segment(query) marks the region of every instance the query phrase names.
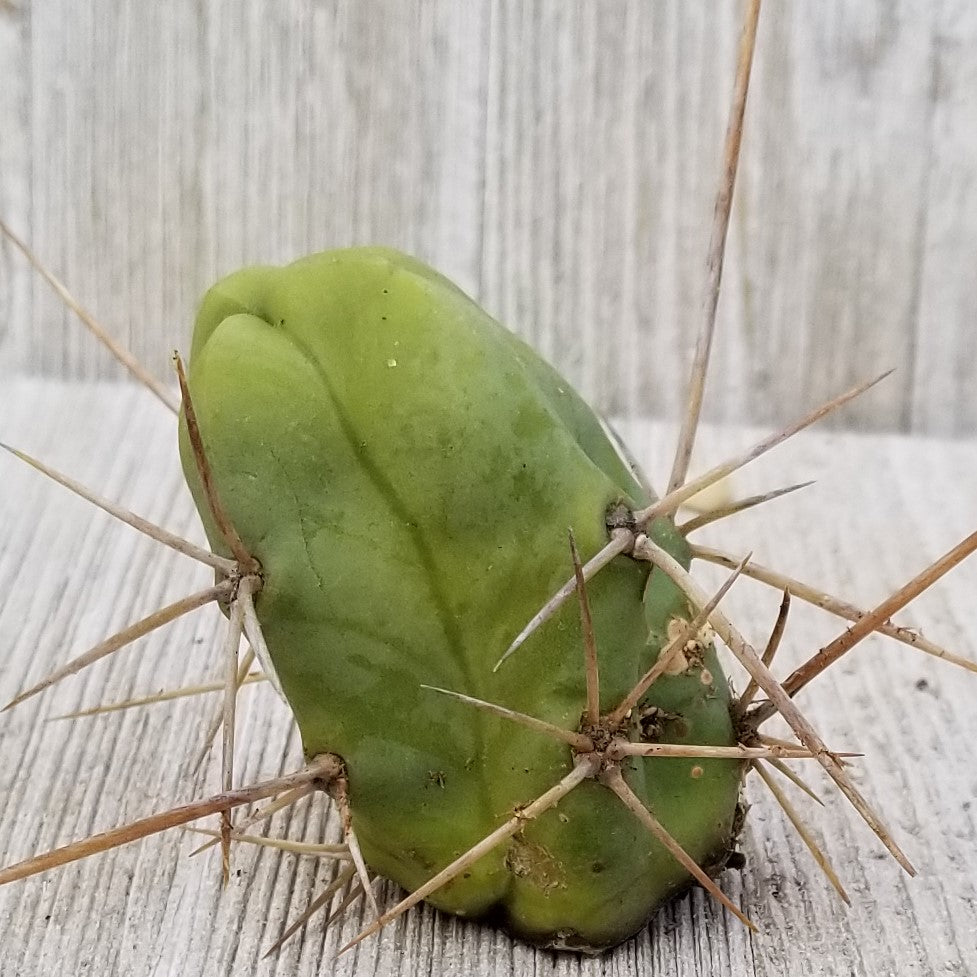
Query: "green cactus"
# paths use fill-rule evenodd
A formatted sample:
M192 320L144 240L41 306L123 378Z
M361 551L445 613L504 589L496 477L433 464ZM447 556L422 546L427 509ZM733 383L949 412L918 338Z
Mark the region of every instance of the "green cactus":
M364 248L318 254L283 268L251 268L228 277L207 293L195 328L188 380L207 458L231 521L262 568L264 584L256 605L280 684L297 721L307 754L336 753L347 765L353 824L368 865L411 891L572 770L570 747L425 689L423 685L453 689L576 731L586 704L581 627L575 606L566 606L497 672L492 668L516 632L571 572L566 531L571 527L584 559L607 543L607 512L620 503L631 510L650 501L589 408L557 373L447 280L414 260L386 249ZM440 909L466 916L495 915L515 932L539 943L597 949L634 934L662 901L689 884L690 876L604 784L590 780L429 898ZM588 588L600 656L601 710L612 710L657 657L674 621L691 617L686 597L658 569L621 555ZM732 842L743 766L739 759L637 759L622 766L626 779L643 803L701 866L720 867ZM658 679L632 714L628 735L672 743L734 745L730 690L709 645L680 673ZM204 499L184 425L180 424L183 467L215 551L227 552ZM691 554L670 521L660 520L650 535L686 567Z

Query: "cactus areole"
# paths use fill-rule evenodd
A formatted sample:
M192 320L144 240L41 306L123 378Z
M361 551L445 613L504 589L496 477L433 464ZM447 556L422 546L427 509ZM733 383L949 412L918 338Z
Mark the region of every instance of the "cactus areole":
M346 763L353 825L368 866L412 891L573 770L572 746L422 687L449 689L540 718L567 730L580 730L587 696L578 606L571 600L495 672L492 667L520 629L572 573L566 530L572 529L583 561L607 544L609 511L648 505L650 499L594 414L560 375L445 278L409 257L378 247L320 253L286 266L250 268L225 278L205 296L196 325L189 367L189 387L215 483L231 522L263 570L257 608L278 682L301 731L306 754L335 753ZM489 916L525 939L549 946L598 951L632 936L663 901L690 885L690 874L604 783L590 778L428 898L437 908L466 917ZM599 653L601 713L613 709L654 662L677 623L691 618L688 600L661 571L621 554L587 587ZM736 832L742 760L670 758L625 759L618 766L630 788L673 838L709 873L723 866ZM700 642L650 688L619 728L629 741L735 745L730 690L711 645ZM183 421L180 449L184 470L215 552L228 552L208 510ZM685 567L691 555L670 520L659 520L649 534Z

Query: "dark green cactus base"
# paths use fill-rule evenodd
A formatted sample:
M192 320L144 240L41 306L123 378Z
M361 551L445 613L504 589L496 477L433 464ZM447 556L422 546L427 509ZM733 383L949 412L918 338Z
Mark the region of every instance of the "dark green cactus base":
M519 629L569 576L568 527L585 560L607 542L606 514L617 503L636 508L648 500L589 408L549 366L442 277L401 254L381 249L357 249L316 255L284 268L249 268L222 281L206 296L197 322L190 363L190 388L216 484L234 525L264 570L257 606L274 665L310 755L332 751L347 762L355 830L370 867L412 890L566 775L573 766L570 747L422 688L423 684L453 689L576 730L586 701L578 608L571 602L495 674L492 667ZM470 917L492 913L519 935L544 944L596 950L633 935L662 901L689 884L689 875L605 786L590 780L429 899L441 909ZM599 648L602 709L611 710L656 658L673 620L691 616L686 599L658 570L620 556L588 587ZM743 766L736 760L638 759L622 768L629 785L680 844L702 865L719 865L731 843ZM672 743L735 744L729 688L709 645L680 674L659 679L642 702L630 734ZM181 424L183 467L215 550L227 551L211 521ZM654 526L655 539L686 566L690 553L669 521Z

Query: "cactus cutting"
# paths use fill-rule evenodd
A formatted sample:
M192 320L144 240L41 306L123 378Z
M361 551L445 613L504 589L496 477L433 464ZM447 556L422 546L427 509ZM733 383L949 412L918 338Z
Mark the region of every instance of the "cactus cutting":
M14 882L118 845L215 815L221 822L206 844L219 849L225 879L237 844L277 844L247 829L310 794L336 805L344 837L320 850L344 865L283 939L341 897L338 914L357 898L367 902L369 923L342 948L363 942L424 900L443 912L497 925L538 946L597 954L634 936L666 901L698 884L749 929L755 923L723 889L723 872L740 858L744 780L752 774L768 788L841 899L850 901L841 879L779 786L786 780L810 790L787 760L820 767L905 873L916 872L897 836L860 791L851 772L852 744L827 743L794 698L866 637L877 632L973 673L977 664L927 640L892 617L977 548L975 532L873 608L862 609L744 556L697 544L697 530L805 486L780 487L682 519L681 507L797 433L868 392L888 374L868 378L693 479L688 476L709 360L759 5L752 3L745 20L704 291L703 316L672 471L650 482L610 427L554 368L449 280L414 257L381 246L326 250L280 266L249 266L218 281L202 299L186 363L176 355L179 400L118 347L114 352L177 416L180 463L209 545L204 547L154 525L13 446L9 452L140 531L209 567L214 582L110 636L14 698L9 710L187 613L216 604L227 619L225 641L215 654L225 678L208 690L224 696L209 739L221 735L222 779L219 792L1 868L0 885ZM306 764L283 776L243 786L237 774L235 707L242 686L272 682L297 726ZM789 630L792 600L818 604L840 621L840 633L780 678L776 653ZM759 641L725 613L723 598L745 576L762 582L782 596L778 614ZM101 329L6 224L0 227L92 329ZM729 573L719 590L706 588L695 573L696 562L723 566ZM387 906L377 897L377 879L390 880L407 893ZM791 738L764 731L775 716Z

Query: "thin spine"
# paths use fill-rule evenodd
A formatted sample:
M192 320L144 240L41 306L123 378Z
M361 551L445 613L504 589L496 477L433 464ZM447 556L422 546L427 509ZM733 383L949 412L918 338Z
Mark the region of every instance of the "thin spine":
M617 740L606 751L609 759L618 760L628 756L746 759L766 759L777 758L800 759L815 758L815 753L803 747L783 744L774 744L756 747L746 745L728 746L656 743L635 743ZM426 689L448 695L466 703L565 742L579 752L588 753L594 750L594 743L585 734L575 734L529 715L516 712L489 702L431 686L421 686ZM861 756L855 753L835 753L836 756Z
M823 807L825 803L820 797L799 775L780 759L769 758L767 762L776 770L810 798Z
M83 308L65 286L40 260L20 237L16 235L6 223L0 220L0 230L21 252L32 266L53 289L65 305L72 310L95 337L129 372L164 404L174 414L178 414L179 406L171 392L147 371L133 354L116 342L88 311Z
M40 461L27 453L0 442L0 447L75 494L148 537L225 574L229 575L236 570L236 564L188 541L164 529L99 495L75 480Z
M514 654L527 639L547 622L563 605L567 599L577 588L577 579L575 574L539 609L532 619L516 636L503 655L495 664L492 671L496 673L508 657ZM616 557L628 551L634 543L634 533L626 529L615 529L611 534L610 541L584 564L583 571L584 581L590 581Z
M225 721L226 705L222 702L221 707L217 709L206 731L203 742L192 767L194 771L199 770L207 758L217 735L221 730ZM242 688L255 660L254 650L250 647L235 670L235 695ZM219 689L225 693L225 701L228 694L229 685L228 676L219 683ZM239 607L244 611L239 598L232 603L232 608Z
M381 913L372 889L372 882L352 824L352 812L349 802L348 783L345 772L331 783L330 794L336 803L340 816L344 838L353 864L375 919L379 919Z
M154 694L88 708L47 718L45 722L51 722L92 717L176 700L189 697L223 691L225 686L225 682L212 682L194 686L187 686ZM262 672L249 672L241 683L242 686L267 681L267 677Z
M751 737L751 741L754 739L764 745L773 746L778 746L788 748L795 748L798 744L787 739L766 734L758 733Z
M861 395L894 372L890 369L870 380L861 383L840 394L760 441L733 458L716 466L697 478L668 493L656 502L634 513L634 517L639 527L644 528L655 518L671 514L691 497L721 479L744 467L790 438Z
M802 747L763 746L757 747L742 745L730 746L647 743L617 741L607 749L608 758L619 760L625 757L659 757L741 759L747 760L790 759L816 759L816 754L810 750ZM860 756L853 753L838 753L837 756Z
M243 613L243 627L253 655L256 655L268 679L281 698L286 701L283 691L274 668L273 658L265 640L260 622L257 616L253 592L253 588L247 588L240 596Z
M916 871L881 820L854 786L837 757L832 753L777 680L763 664L755 650L722 612L717 608L710 616L710 623L742 666L768 696L772 705L783 717L802 744L816 754L819 762L871 829L909 875L915 875ZM635 557L648 559L665 572L698 607L708 603L708 598L688 572L668 554L647 537L641 536L635 545Z
M455 878L480 859L523 828L525 823L557 805L559 801L585 780L594 776L600 765L599 759L591 755L578 759L574 768L555 785L520 810L513 816L422 885L390 910L383 914L337 952L344 953L385 926Z
M0 885L23 879L124 844L245 804L251 803L303 784L325 784L331 782L341 771L341 761L333 755L326 754L318 757L299 771L179 806L81 840L12 865L0 871Z
M579 752L591 752L595 747L590 737L576 731L568 730L532 716L496 704L447 689L421 684L421 688L451 697L481 710L514 722L554 739L560 740Z
M587 720L590 725L596 725L600 718L599 691L599 672L596 643L591 612L584 575L572 530L568 534L576 588L580 609L581 628L583 637L586 681Z
M802 820L790 801L778 785L763 768L760 762L756 761L751 765L762 781L766 785L808 849L823 873L846 905L851 905L850 899L838 875Z
M35 685L21 693L3 707L2 711L7 711L29 699L69 676L120 650L140 638L190 612L217 600L229 592L230 584L222 583L199 591L162 608L104 640L70 661Z
M493 668L493 673L540 627L555 614L577 587L576 576L572 576L548 601L516 637ZM625 529L616 529L612 531L610 541L583 566L584 581L589 581L617 556L628 551L633 544L634 534Z
M933 584L941 577L977 549L977 531L975 531L876 607L799 667L783 684L789 696L793 696L885 621Z
M790 590L784 589L777 617L761 659L763 665L769 669L779 648L784 633L791 604ZM759 687L755 679L751 677L743 693L737 702L736 707L739 714L743 713L754 697ZM741 561L740 567L741 573L744 565Z
M222 717L223 725L222 748L222 791L227 792L233 789L236 716L236 700L239 687L238 674L238 659L240 643L243 631L242 622L242 607L239 599L235 599L231 605L226 637L222 651L222 657L225 663L225 673ZM221 816L221 846L223 881L226 886L230 877L230 850L232 826L229 811L222 811ZM249 579L240 580L239 587L249 587ZM250 666L250 662L245 669L245 676Z
M813 479L764 493L748 497L702 513L677 526L679 532L687 536L697 530L722 519L756 507L765 503L795 492L814 484Z
M271 800L268 804L242 819L237 824L236 831L241 832L272 817L275 813L293 804L312 793L315 788L308 783L285 792ZM214 841L207 842L190 852L188 857L193 857L214 846L219 842L219 838Z
M291 854L349 859L349 850L347 845L339 843L316 843L295 841L288 839L246 834L238 827L231 833L234 841L250 844L259 847L268 847ZM191 832L208 836L215 841L219 841L222 833L210 829L190 828Z
M656 680L666 672L675 657L700 630L741 573L742 567L737 567L731 574L706 605L698 611L691 621L684 625L681 631L659 654L657 659L615 709L607 717L610 726L618 726L627 714L635 707L640 699Z
M357 839L354 831L351 827L346 834L346 843L361 886L370 905L374 918L380 918L380 910L372 886L373 880L370 876Z
M355 866L349 866L340 872L334 880L327 886L325 890L313 899L302 913L283 933L264 954L263 959L266 959L274 953L295 933L300 929L344 887L349 883L356 873ZM326 926L338 915L351 905L350 892L334 913L330 914L326 921ZM359 893L363 891L360 884Z
M744 568L744 575L779 590L787 590L795 597L839 617L855 622L865 617L868 613L843 600L793 578L751 561ZM930 641L910 628L883 621L877 626L876 631L933 657L939 658L970 671L977 672L977 663L952 653ZM737 565L737 558L719 550L692 544L693 559L701 559L718 565L730 567Z
M629 786L618 768L613 766L606 769L601 775L600 780L613 791L624 804L660 843L699 884L742 922L751 932L756 932L756 927L749 919L722 891L645 806Z
M369 891L371 897L375 898L375 894L373 890L380 880L378 876L372 882L369 890L364 890L363 885L358 881L352 886L336 908L326 918L323 923L323 930L327 929L334 920L344 915L355 902Z
M236 560L240 574L257 573L260 567L248 550L231 521L220 497L204 447L182 360L178 353L174 353L173 358L181 393L183 414L195 463L211 514L227 545Z
M743 123L761 5L760 0L750 0L745 13L740 38L736 74L724 145L723 167L715 204L712 228L707 257L707 270L701 327L698 335L689 386L687 403L667 491L672 491L682 485L686 478L700 416L714 332L722 278L726 241L742 139Z

